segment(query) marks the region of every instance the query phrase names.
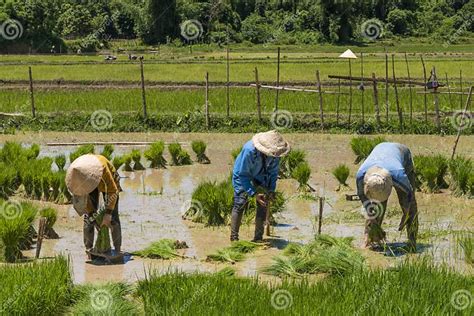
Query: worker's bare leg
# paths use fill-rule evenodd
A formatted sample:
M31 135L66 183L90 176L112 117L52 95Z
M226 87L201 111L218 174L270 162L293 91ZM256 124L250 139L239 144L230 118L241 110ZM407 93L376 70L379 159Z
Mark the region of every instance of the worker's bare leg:
M118 209L118 200L115 208L112 214L111 226L112 236L113 245L116 252L120 252L121 251L122 239L122 235L121 226Z

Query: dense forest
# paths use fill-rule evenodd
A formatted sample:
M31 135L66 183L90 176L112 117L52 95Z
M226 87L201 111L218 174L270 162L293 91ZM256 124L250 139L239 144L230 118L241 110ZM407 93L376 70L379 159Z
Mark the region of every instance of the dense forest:
M0 0L0 33L0 51L31 50L35 51L68 50L94 51L107 46L112 39L139 39L146 45L169 43L180 45L191 43L248 43L307 44L361 42L393 37L428 37L441 41L455 41L473 31L474 11L474 1L469 0L207 0L19 0Z

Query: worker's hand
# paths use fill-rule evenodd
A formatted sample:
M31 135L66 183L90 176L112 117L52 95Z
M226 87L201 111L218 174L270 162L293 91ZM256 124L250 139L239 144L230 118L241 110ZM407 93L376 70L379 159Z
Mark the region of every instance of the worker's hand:
M257 203L261 206L266 207L267 204L265 194L262 194L260 193L256 195L256 199Z
M103 220L101 226L102 227L106 226L110 228L111 226L112 215L110 214L105 214L103 218Z
M270 202L275 200L276 194L275 192L268 192L267 197L267 201Z

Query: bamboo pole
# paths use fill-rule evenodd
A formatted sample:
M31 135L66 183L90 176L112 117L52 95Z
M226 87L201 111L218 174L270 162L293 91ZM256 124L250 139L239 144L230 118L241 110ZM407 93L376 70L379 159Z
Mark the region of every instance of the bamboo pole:
M439 97L437 93L437 91L438 87L436 85L434 88L434 105L436 117L436 125L439 133L441 133L440 110L439 112ZM432 69L432 77L434 82L437 82L437 79L436 70L434 66Z
M278 87L280 84L280 57L281 51L280 47L278 47L277 58L277 77L276 86ZM275 105L274 111L278 111L279 103L279 90L276 90L276 94Z
M341 86L341 79L338 79L338 91L336 107L336 124L339 125L339 116L340 104Z
M362 122L364 125L365 121L365 98L364 93L365 95L364 80L364 65L363 58L363 54L361 51L361 90L361 106Z
M462 74L462 70L460 70L460 90L461 94L460 101L460 108L462 108L463 104L463 87Z
M445 74L446 81L446 85L448 90L448 97L451 111L452 109L453 111L453 105L452 101L450 85L449 84L449 80L447 72Z
M320 73L318 69L316 72L317 86L317 87L319 94L319 105L320 115L321 125L321 129L324 129L324 121L323 102L323 95L321 89Z
M427 78L425 62L424 63L423 55L420 55L421 60L423 68L424 84L425 82L424 89L425 94L424 97L424 104L425 120L425 124L429 123L428 122L428 118L427 101L427 93L426 95L427 89L427 85L426 87L427 82Z
M31 106L32 113L32 117L35 118L36 116L36 112L34 95L33 80L32 73L32 69L33 68L29 67L29 90Z
M399 100L398 89L397 84L395 83L394 86L395 95L396 101L396 106L399 119L399 123L400 127L402 133L404 133L403 116L402 110L400 106ZM395 65L394 60L394 54L392 54L392 72L394 83L395 81L396 82Z
M255 66L255 71L256 91L257 109L257 113L260 124L262 120L261 109L261 104L260 89L260 85L258 72L258 68L256 67Z
M389 76L388 55L387 52L385 52L385 97L386 117L386 121L387 125L389 121L389 88L388 84Z
M227 45L226 52L226 60L227 58L226 67L226 114L228 118L230 114L230 55L229 48Z
M209 74L210 73L206 72L205 81L205 113L206 127L208 130L210 125L209 114Z
M348 59L349 63L349 110L348 123L350 126L351 122L352 108L353 103L352 90L352 74L351 59Z
M373 92L374 104L376 115L376 120L378 128L382 127L381 126L380 112L379 103L378 92L377 81L375 80L373 80ZM372 78L375 79L375 73L372 73Z
M147 107L146 100L145 85L144 72L143 59L140 59L141 80L142 95L142 99L143 113L145 119L147 119Z
M324 197L319 197L319 206L318 223L318 235L320 235L322 230L322 218L324 206Z
M458 143L461 135L462 129L462 124L459 124L456 139L453 148L452 152L451 159L454 159L455 154ZM471 86L469 90L469 92L467 100L463 111L464 115L466 115L468 107L469 107L471 100L473 88L473 86ZM463 117L463 120L466 119L465 117ZM468 119L470 119L470 117L467 118Z
M412 126L413 122L413 101L412 86L413 85L409 84L409 102L410 120L410 126ZM409 65L407 54L405 51L405 59L407 71L408 79L410 82L411 80Z

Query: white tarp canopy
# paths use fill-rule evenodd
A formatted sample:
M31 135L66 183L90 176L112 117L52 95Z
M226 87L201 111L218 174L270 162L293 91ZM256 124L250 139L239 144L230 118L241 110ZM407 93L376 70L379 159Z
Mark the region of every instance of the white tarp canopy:
M341 58L357 59L357 56L349 49L347 49L344 53L339 56Z

